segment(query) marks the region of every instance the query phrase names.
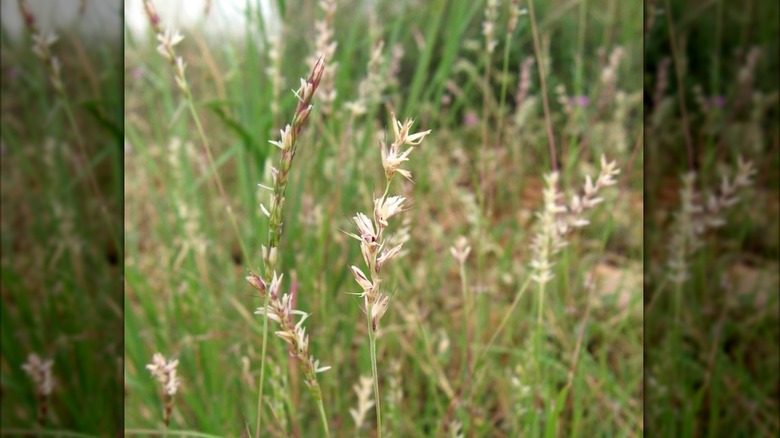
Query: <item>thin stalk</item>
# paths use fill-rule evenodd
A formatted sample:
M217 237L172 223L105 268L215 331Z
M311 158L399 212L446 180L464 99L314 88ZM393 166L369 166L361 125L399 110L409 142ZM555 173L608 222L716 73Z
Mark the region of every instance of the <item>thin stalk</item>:
M681 308L682 286L682 282L676 280L675 284L674 307L674 328L672 338L673 343L672 344L673 353L680 353L681 335ZM678 382L682 381L679 371L678 361L673 361L673 370L672 377Z
M384 233L388 224L388 219L404 210L405 197L396 197L393 204L386 204L393 176L397 171L411 180L411 175L408 171L399 167L413 149L400 152L403 145L419 145L430 130L413 134L409 132L413 122L410 118L404 123L399 122L393 113L393 129L396 138L391 145L380 143L382 162L386 179L384 191L381 197L374 199L373 219L369 219L366 215L359 213L353 218L360 234L349 234L360 241L363 258L369 273L368 275L354 265L350 268L363 291L360 295L364 300L367 327L369 342L376 412L377 431L376 436L381 438L382 434L381 407L377 363L376 339L379 321L388 308L390 298L380 291L380 271L384 263L400 250L402 243L392 249L379 253L385 245Z
M329 428L327 418L325 411L323 402L321 396L317 401L321 422L325 436L329 438L331 436L329 432Z
M539 382L543 384L543 368L541 363L542 343L543 332L542 328L544 307L545 289L546 282L540 282L538 290L538 301L537 318L535 342L535 356L538 373Z
M461 392L466 395L466 406L468 410L470 420L468 425L470 433L473 435L474 422L472 418L472 410L470 407L470 403L473 393L474 388L472 384L472 373L473 373L471 348L472 338L472 333L470 321L470 315L473 309L473 303L470 295L468 292L467 279L465 267L465 261L459 263L459 267L464 307L463 313L464 325L464 336L465 344L463 361L465 367L464 371L465 377L464 382L464 386Z
M544 69L535 17L533 4L533 0L528 0L528 7L531 24L534 47L537 62L536 62L540 79L545 119L552 170L557 172L558 168L556 154L555 141L552 126L548 100L546 82Z
M244 260L248 260L248 252L241 237L241 234L227 196L218 173L208 141L193 102L192 96L188 94L185 98L187 105L203 144L203 149L205 150L211 171L214 175L214 179L222 199L226 206L226 210L241 250L243 254Z
M687 156L689 170L695 170L695 158L693 142L689 122L685 97L684 82L681 61L679 58L679 50L677 43L676 34L669 0L665 0L665 4L668 29L676 80L677 80L677 92L681 113Z
M84 140L75 118L68 99L64 92L63 92L60 98L67 119L75 135L82 161L88 169L87 174L88 181L100 203L100 209L106 223L107 229L111 236L112 242L119 253L121 250L121 246L114 231L114 227L110 217L107 211L107 205L96 179L93 170L89 165L89 161L84 144Z
M574 92L576 96L583 96L584 49L586 24L586 18L587 0L581 0L579 13L578 36L577 53L575 61ZM569 120L571 124L575 124L581 120L584 111L583 107L578 105L574 110L573 118ZM565 151L561 154L568 158L569 148L576 143L576 128L571 130L568 143Z
M466 382L469 382L471 369L470 364L471 333L470 328L470 319L469 317L472 305L470 297L468 293L467 279L465 267L465 263L459 263L459 268L462 294L464 306L463 314L464 328L463 334L464 336L466 348L464 350L464 355L463 359L466 369Z
M282 153L279 166L274 177L273 195L270 212L266 212L269 218L268 239L267 246L264 251L264 284L269 285L274 277L278 254L276 252L279 246L282 233L282 219L283 207L289 175L298 146L298 139L312 108L311 102L324 70L324 62L321 57L314 66L307 80L302 85L297 96L299 100L293 119L282 134L280 141L273 143L282 149ZM268 314L263 321L263 340L261 354L261 370L258 399L256 435L260 436L262 421L262 406L266 357L268 339ZM309 389L318 404L324 429L329 437L327 420L324 413L320 388L309 385ZM304 366L304 373L312 373L306 376L316 384L316 370L311 370ZM264 299L264 310L269 308L270 294L266 291ZM292 327L288 331L293 332Z
M370 350L370 356L372 371L376 412L377 430L377 437L381 438L382 434L381 411L381 403L379 390L378 373L376 351L376 332L372 320L373 309L374 303L369 302L367 306L366 313L367 326L369 338ZM375 276L376 271L375 266L376 260L371 258L369 269L372 281L375 282L378 280ZM388 177L386 181L384 193L380 199L384 202L388 196L392 177ZM378 241L383 242L383 238L384 228L379 228Z
M254 437L260 437L262 418L262 406L265 370L267 346L268 324L268 318L265 316L263 324L263 332L261 352L261 368L258 392L257 415L256 433ZM268 309L269 301L269 294L266 292L264 299L264 309Z
M483 190L489 186L487 181L488 177L488 160L489 126L489 108L490 78L492 67L490 52L486 50L486 67L483 80L483 130L482 159L482 174L481 181Z
M499 108L498 115L499 119L497 144L501 144L505 118L504 109L506 98L506 93L508 86L508 72L509 56L512 39L511 40L512 34L508 32L506 35L506 43L504 49L502 75L504 79L501 86Z
M382 432L381 412L378 376L376 349L376 334L372 326L372 320L371 316L372 312L373 304L370 304L367 310L366 316L367 322L367 326L369 334L370 352L375 400L377 428L377 438L381 438Z
M480 354L477 358L474 364L474 368L483 359L489 349L493 344L509 320L512 314L531 282L531 277L529 276L519 290L510 306L496 330L489 341L483 348Z
M502 143L502 139L503 135L505 118L504 109L506 98L506 93L508 85L508 72L509 56L511 45L511 40L512 34L508 31L506 34L506 43L504 47L501 88L498 115L498 126L496 142L496 148L500 147ZM497 185L491 184L488 205L488 211L492 211L493 202ZM493 160L494 171L492 175L495 175L495 166L497 165L497 161Z

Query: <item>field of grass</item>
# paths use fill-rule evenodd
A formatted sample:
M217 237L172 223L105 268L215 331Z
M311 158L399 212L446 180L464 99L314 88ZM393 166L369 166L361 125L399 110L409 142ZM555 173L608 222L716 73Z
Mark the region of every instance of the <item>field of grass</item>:
M17 436L37 425L40 407L46 405L45 421L48 426L104 436L121 433L123 340L122 313L122 272L123 250L122 233L123 187L121 34L105 35L105 41L86 42L76 31L57 31L59 38L37 56L33 51L33 32L25 31L17 41L5 28L2 32L2 145L0 171L2 175L1 203L2 255L0 283L0 321L2 348L0 359L0 433ZM53 389L43 403L22 367L33 353L43 361L52 360ZM54 67L59 60L59 75Z
M147 435L164 430L162 389L145 368L156 351L177 360L181 386L175 395L169 434L190 431L219 436L255 436L265 320L253 312L265 302L244 279L250 271L264 273L261 245L267 245L268 221L259 205L269 206L270 165L279 166L279 149L270 143L294 116L299 79L308 77L324 28L332 28L336 51L326 62L328 81L320 84L289 175L276 271L285 274L281 289L294 292L296 308L312 314L306 321L310 354L332 369L316 374L331 435L376 436L369 335L350 265L362 266L359 244L350 237L356 212L368 212L384 187L379 141L393 142L392 116L415 119L411 132L432 131L408 158L413 184L397 175L389 193L409 198L409 208L389 223L388 238L406 239L405 254L383 270L382 291L392 297L377 332L377 362L383 433L394 436L577 436L637 436L642 431L642 83L641 6L617 1L551 1L522 4L515 29L507 35L510 2L498 2L493 54L485 50L485 3L436 0L419 5L408 2L378 2L372 9L361 2L341 2L330 24L316 3L292 4L278 10L284 21L278 39L258 17L250 17L246 41L210 42L195 29L181 29L185 38L174 50L187 64L185 73L193 106L175 83L172 65L156 52L151 31L146 42L126 38L125 105L125 267L126 434ZM548 132L553 133L560 191L569 196L582 190L586 175L597 178L602 153L618 164L617 184L602 189L603 202L585 215L591 224L565 236L570 244L552 257L552 280L541 287L534 277L532 241L544 223L534 215L544 208L545 175L552 171ZM323 432L317 405L304 383L305 376L270 322L264 377L262 436L320 436ZM462 235L472 250L460 268L450 250ZM546 87L540 86L540 59Z
M753 0L744 4L723 1L657 2L646 10L645 57L645 124L647 143L645 154L645 330L645 404L646 432L654 436L776 436L780 431L780 421L777 416L780 379L778 275L780 128L778 121L778 3ZM733 183L740 158L755 163L754 181L733 195L739 202L731 208L710 208L709 196L722 196L722 177ZM705 213L723 220L723 226L706 225L704 234L689 233L680 217L694 218L693 224L703 224L700 214L686 214L683 206L706 205ZM694 171L693 187L700 197L686 204L682 174ZM675 282L668 262L682 259L687 279Z
M587 0L271 1L268 9L247 0L245 18L221 37L208 29L228 2L205 2L200 24L176 30L146 2L129 2L151 19L145 36L127 26L106 41L86 36L87 20L76 30L57 29L57 40L39 39L45 17L29 18L20 40L3 28L2 45L0 328L0 436L380 437L777 436L780 386L779 239L780 151L777 2L757 0L650 1ZM94 10L91 2L76 2L84 21Z

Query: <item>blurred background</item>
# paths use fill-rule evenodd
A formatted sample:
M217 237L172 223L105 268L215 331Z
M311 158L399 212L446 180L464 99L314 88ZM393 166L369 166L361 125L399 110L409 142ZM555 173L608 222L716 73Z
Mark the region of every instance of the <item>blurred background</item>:
M646 431L653 436L776 436L780 430L777 414L780 392L780 359L777 346L780 339L780 309L778 277L779 185L780 144L778 118L778 2L754 0L745 2L660 0L645 2L645 56L644 97L646 141L645 160L645 400ZM755 171L748 184L740 185L740 159L753 162Z
M312 314L306 323L311 353L331 370L318 374L332 435L376 436L367 330L350 267L362 261L358 245L348 237L356 211L368 213L384 182L378 143L392 138L391 116L416 119L412 131L433 131L407 162L415 182L394 182L391 193L408 197L413 204L388 231L406 250L384 273L392 301L378 334L379 379L385 433L396 436L777 436L780 397L778 241L779 237L778 3L770 0L666 0L412 1L155 0L161 28L150 22L144 1L1 1L0 262L0 434L12 436L255 436L264 320L253 312L264 302L244 280L248 270L262 272L261 245L266 243L268 222L261 209L279 152L272 144L296 109L295 90L321 54L328 64L290 176L279 265L298 308ZM553 278L542 291L529 281L547 174L558 169L563 203L582 191L586 176L597 177L602 153L621 169L616 186L606 188L586 227L568 236L569 245L554 257ZM319 436L316 409L297 365L278 338L269 335L265 374L262 436ZM177 361L181 386L171 399L147 369L155 352ZM174 47L184 73L160 54L158 31L177 29L184 39ZM450 252L472 247L462 267ZM176 78L187 80L186 96Z
M115 436L121 433L123 411L122 394L123 342L122 309L123 234L122 230L123 176L122 3L118 1L88 2L2 1L2 53L0 57L2 104L0 216L1 241L0 276L2 347L0 351L1 429L4 435L25 436L47 430L77 431L98 436Z

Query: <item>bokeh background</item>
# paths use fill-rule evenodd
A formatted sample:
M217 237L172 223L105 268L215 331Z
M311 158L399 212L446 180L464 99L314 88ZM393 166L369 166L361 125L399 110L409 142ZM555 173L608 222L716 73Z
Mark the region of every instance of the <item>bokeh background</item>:
M0 431L11 436L35 435L44 430L78 431L89 436L115 436L121 433L123 412L122 395L123 368L122 277L124 259L122 222L123 200L123 161L122 2L36 1L3 1L0 62L2 99L0 161L0 227L2 231L0 267L0 325L2 329L0 355ZM50 364L51 392L45 396L37 392L40 387L22 370L32 354ZM33 51L36 35L58 35L42 57ZM40 426L39 409L46 408Z
M780 390L780 359L777 348L780 337L778 267L778 169L780 164L778 127L778 3L767 1L730 2L720 1L659 1L645 1L645 128L646 132L645 191L645 408L646 432L653 436L776 436L780 428L777 415ZM697 240L701 247L692 250L693 241L686 240L689 253L685 256L687 280L675 283L669 261L678 259L679 250L669 250L682 233L680 217L691 217L682 208L699 206L710 212L710 195L721 196L723 178L733 182L740 157L755 164L753 183L734 194L739 203L718 212L722 225L708 228ZM695 177L693 185L698 196L687 203L682 177L691 172ZM693 219L696 225L706 224L700 219Z
M296 108L295 90L320 53L333 51L290 175L279 264L297 307L313 314L305 321L313 355L331 369L318 375L332 435L376 436L367 331L349 265L361 265L359 246L348 237L356 211L369 212L384 183L378 143L392 138L391 113L416 120L413 131L432 130L407 163L415 183L394 181L392 191L413 201L389 233L406 241L406 253L383 274L393 297L377 338L384 433L396 436L777 436L780 392L778 260L779 203L778 4L769 0L651 0L427 1L154 1L164 28L177 28L185 38L175 49L185 63L193 107L181 93L141 1L2 1L1 55L0 257L0 434L11 436L255 436L264 320L253 312L263 301L243 279L249 270L262 272L261 248L269 226L261 208L279 152L272 144ZM602 153L621 168L617 184L602 191L604 201L587 215L590 224L568 237L569 245L554 257L553 279L544 289L544 311L539 324L540 288L528 282L547 175L557 166L566 202L599 170ZM284 344L271 333L265 375L262 436L320 436L315 404ZM722 177L735 178L740 157L754 163L756 172L734 206L718 213L722 223L697 237L701 247L684 253L686 280L674 282L671 247L690 229L680 219L721 189ZM155 352L178 361L179 387L167 429L163 422L165 402L160 385L146 368ZM43 400L23 368L32 353L52 362L53 390ZM37 31L56 31L50 54L59 60L63 92L57 90L52 64L32 51ZM472 249L461 270L449 251L462 238ZM681 178L692 171L698 196L686 202ZM27 27L19 5L29 5L36 28Z

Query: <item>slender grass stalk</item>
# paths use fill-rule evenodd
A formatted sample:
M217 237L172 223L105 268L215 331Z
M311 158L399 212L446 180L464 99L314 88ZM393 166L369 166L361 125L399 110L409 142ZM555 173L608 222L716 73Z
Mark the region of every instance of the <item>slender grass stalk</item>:
M315 62L308 80L301 80L301 86L296 94L299 100L291 125L287 125L281 132L281 139L272 143L281 149L280 167L273 170L273 193L271 199L270 210L261 205L262 210L269 218L268 243L262 247L264 266L264 280L252 274L246 278L264 297L263 313L266 317L263 323L263 339L261 355L261 369L258 398L256 435L259 436L262 429L262 406L266 356L267 350L268 319L273 319L270 312L276 310L277 316L274 320L283 325L289 323L289 319L281 314L299 312L290 308L291 303L283 301L276 303L272 303L276 291L266 290L267 286L276 284L276 268L278 257L278 249L282 232L282 215L289 174L298 146L298 139L312 109L311 102L319 84L325 67L323 57ZM317 367L308 354L308 342L304 332L300 332L300 323L293 327L286 327L290 336L283 339L299 350L298 351L309 388L318 405L325 435L330 436L319 386L316 380Z
M458 263L462 297L463 303L463 358L462 358L464 377L464 384L461 393L467 394L466 405L470 407L470 401L473 396L474 386L472 385L473 373L472 348L472 322L471 320L474 307L473 298L468 289L468 282L466 268L466 260L471 250L468 241L465 237L461 236L456 241L455 245L450 248L450 252ZM471 418L471 414L473 410L469 408L470 428L473 434L473 422Z
M510 319L515 309L531 283L531 279L529 276L518 290L513 301L510 305L504 316L488 342L486 343L477 357L474 364L475 370L477 366L486 355L488 351L493 345L500 334Z
M674 328L672 332L672 350L670 354L678 353L681 352L682 337L681 310L683 286L683 282L677 280L674 285L675 286L674 295L674 303L673 307L674 311ZM675 382L679 382L683 381L680 371L679 361L673 359L672 364L672 376ZM678 386L679 391L683 390L682 386Z
M469 294L466 268L465 263L467 257L471 249L467 244L466 238L459 238L455 247L451 248L451 252L458 262L462 296L463 302L463 323L464 321L463 332L464 342L466 346L464 350L463 362L465 366L466 376L466 381L470 381L471 365L471 356L470 352L472 339L470 314L473 309L473 302L471 294Z
M540 81L547 134L551 163L553 173L558 171L555 142L550 113L547 93L546 80L546 75L540 47L538 33L533 4L533 0L527 0L528 5L535 53L537 60L537 65Z
M671 6L669 0L665 0L665 4L668 29L676 80L677 80L677 91L678 101L680 108L689 170L692 171L696 168L696 158L695 153L688 115L685 96L682 60L680 58Z
M377 427L377 437L381 438L382 434L381 403L379 392L378 372L377 365L376 342L376 332L372 325L372 320L371 315L375 305L371 304L367 313L366 314L367 327L369 335L370 355L375 401L375 407Z
M543 384L544 382L544 378L543 367L541 361L543 332L542 328L543 324L543 318L545 295L545 282L540 282L538 285L538 298L537 315L535 339L535 347L534 351L535 355L535 362L537 367L538 381Z
M577 53L575 61L574 88L574 94L577 96L583 96L583 82L584 56L586 21L587 0L581 0L579 7L578 40L577 49ZM577 105L574 110L573 118L572 122L577 122L582 119L584 109L582 105ZM566 150L567 152L576 142L576 129L571 132ZM568 155L568 152L561 153Z
M67 119L76 137L79 153L83 162L89 169L87 173L87 178L92 189L100 204L100 209L108 231L111 237L111 240L117 251L121 251L121 245L115 231L114 225L108 212L106 202L102 192L97 182L94 171L89 164L88 156L86 151L84 138L74 116L68 95L63 90L60 100Z
M262 421L262 405L267 347L268 318L274 319L282 325L283 330L276 333L295 349L295 356L300 359L309 388L318 405L325 435L330 435L319 386L315 374L328 368L318 368L318 364L308 353L308 339L301 325L308 315L304 316L293 328L290 315L304 313L292 309L287 294L279 299L277 292L282 278L276 276L277 251L282 231L282 212L289 173L297 148L297 140L312 109L311 101L324 72L324 62L321 57L315 64L308 80L301 80L301 86L296 94L299 100L292 124L281 131L282 140L270 142L282 150L281 164L280 169L274 169L274 184L270 212L262 207L269 218L268 246L263 246L264 280L252 274L246 278L250 284L264 295L264 307L257 312L264 314L262 351L261 356L261 372L258 398L256 435L260 436ZM241 238L239 229L220 178L204 131L196 110L189 85L184 74L186 66L182 58L176 55L174 48L183 38L178 32L169 30L162 32L159 17L151 0L146 0L145 7L152 26L157 31L159 43L158 52L169 61L174 69L174 76L178 87L184 96L203 143L211 167L217 187L224 202L232 225L245 259L249 260L248 253Z
M502 76L498 115L497 145L501 145L504 128L505 118L504 110L506 99L508 84L508 78L509 56L511 49L513 35L516 28L517 22L521 13L518 6L519 0L512 0L509 13L509 22L506 31L503 57Z
M264 318L262 334L261 359L261 366L260 377L258 387L257 417L255 437L260 437L260 433L262 429L262 412L263 394L265 370L267 349L268 321L269 318ZM265 294L263 308L267 309L269 304L269 294Z
M403 124L392 114L395 139L389 146L381 142L381 155L385 176L385 188L381 197L374 199L373 219L362 213L358 213L353 218L358 234L346 233L351 237L359 241L364 261L370 275L366 275L357 265L350 267L357 283L362 288L362 292L356 294L364 299L366 319L369 341L377 424L377 437L382 438L381 408L377 364L376 339L379 322L389 307L390 297L381 291L381 270L387 262L398 255L404 245L403 241L388 249L393 243L385 239L384 233L389 219L404 211L407 206L406 199L401 196L388 196L393 176L397 172L411 181L411 173L401 167L412 151L429 134L430 130L413 134L408 133L414 122L408 118ZM413 146L403 151L400 149L405 145Z
M512 42L512 38L521 12L518 5L519 0L512 0L509 12L509 19L506 31L503 58L501 88L500 92L498 114L497 112L498 125L495 144L496 150L502 146L504 131L505 115L504 110L506 98L509 79L508 81L509 56ZM490 184L487 203L487 212L493 211L494 201L497 184ZM497 159L493 161L493 174L495 179L496 171L496 167L498 164ZM484 311L480 305L479 313L482 315Z

